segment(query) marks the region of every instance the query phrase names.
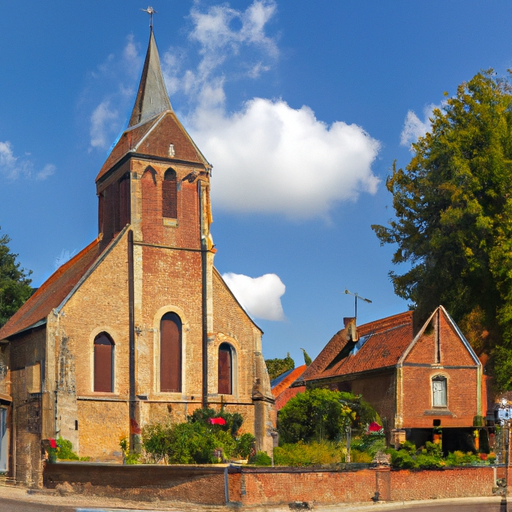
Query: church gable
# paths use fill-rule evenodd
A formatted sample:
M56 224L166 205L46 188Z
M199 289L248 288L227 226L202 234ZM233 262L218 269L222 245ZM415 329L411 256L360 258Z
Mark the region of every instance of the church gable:
M211 168L209 164L172 111L167 111L148 121L142 125L138 125L127 129L122 135L105 162L96 179L98 186L107 178L111 170L117 168L124 158L140 157L145 155L150 157L169 161L186 162L199 165L203 168Z

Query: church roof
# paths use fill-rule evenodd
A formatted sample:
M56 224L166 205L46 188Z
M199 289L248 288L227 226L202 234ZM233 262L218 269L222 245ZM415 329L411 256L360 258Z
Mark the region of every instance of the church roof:
M44 322L51 311L62 303L86 272L96 260L99 254L99 239L96 239L78 254L59 268L24 304L9 320L0 330L0 341L15 334Z
M108 156L96 179L97 183L101 179L126 156L130 154L144 155L169 160L184 161L201 165L207 168L212 168L208 162L178 119L172 108L166 89L152 28L149 43L134 107L127 127Z

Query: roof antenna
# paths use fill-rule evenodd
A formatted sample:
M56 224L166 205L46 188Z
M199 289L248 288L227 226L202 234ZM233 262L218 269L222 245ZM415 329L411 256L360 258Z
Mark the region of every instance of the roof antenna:
M150 25L151 31L153 28L153 14L157 13L157 11L155 11L153 7L149 6L148 7L147 9L141 9L141 11L148 13L150 16Z

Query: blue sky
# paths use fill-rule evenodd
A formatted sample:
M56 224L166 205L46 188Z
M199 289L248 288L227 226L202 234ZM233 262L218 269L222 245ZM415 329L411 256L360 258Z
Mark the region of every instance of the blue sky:
M215 263L264 332L263 349L265 358L284 357L288 351L298 364L302 364L302 346L313 358L342 326L343 317L354 315L354 298L344 294L345 288L373 301L358 303L358 324L405 311L408 304L395 296L389 278L393 247L381 247L369 225L386 223L393 216L392 198L383 185L395 158L401 167L410 160L409 143L428 129L428 112L480 70L492 67L502 76L512 64L511 3L504 1L321 1L240 1L228 3L155 0L155 34L172 105L212 166L213 236L218 250ZM134 0L86 1L18 1L15 7L4 2L0 19L0 176L1 182L0 223L23 267L33 270L33 284L38 287L59 265L97 236L97 203L94 180L131 110L149 34L146 5Z

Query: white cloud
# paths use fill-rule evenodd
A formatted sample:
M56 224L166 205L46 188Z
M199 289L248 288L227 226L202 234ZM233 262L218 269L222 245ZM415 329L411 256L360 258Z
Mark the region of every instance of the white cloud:
M430 104L425 106L423 111L424 117L423 121L420 120L413 110L409 110L404 123L404 127L401 133L400 144L403 146L409 146L417 141L421 137L431 130L431 122L430 120L433 114L434 109L439 108L439 105Z
M371 137L359 126L336 122L329 126L317 119L310 108L293 109L282 100L274 101L258 98L248 102L242 111L228 116L223 110L197 110L191 131L194 139L210 161L214 162L214 172L212 182L212 196L216 208L244 212L277 213L293 218L328 217L329 211L338 201L355 200L360 192L375 193L379 180L372 174L371 166L380 148L380 143Z
M284 293L286 288L280 279L276 274L266 274L256 278L252 278L241 274L227 273L222 276L225 281L237 299L247 312L251 316L266 320L278 321L286 319L285 318L281 302L281 298Z
M108 149L122 128L123 124L126 120L120 113L127 111L134 100L136 80L141 68L142 60L138 46L134 41L133 35L128 35L126 43L119 58L114 54L108 55L104 63L100 64L90 75L91 80L82 99L82 103L87 103L89 99L101 97L99 103L83 105L91 113L89 117L89 125L90 147L96 149Z
M0 141L0 174L4 175L9 180L13 181L23 177L29 179L43 180L55 173L56 167L52 164L48 164L40 171L35 172L34 167L35 167L34 163L27 155L23 156L15 156L11 143L7 141L4 142Z
M42 170L37 173L36 172L35 178L38 180L44 180L55 173L56 169L55 165L51 164L47 164Z
M276 41L265 33L266 26L275 14L277 9L276 2L272 0L256 0L244 11L237 10L225 5L212 6L205 12L201 12L197 6L192 8L190 17L193 23L193 27L189 35L189 40L199 44L200 59L194 70L188 69L182 72L181 69L186 56L183 49L171 48L163 55L162 61L165 80L171 94L181 91L203 105L209 100L208 106L212 107L224 102L224 82L247 78L254 79L271 69L267 61L276 59L279 53ZM218 94L211 94L213 90Z
M104 148L109 146L112 141L112 132L117 131L115 127L118 123L118 111L112 109L109 99L99 104L91 115L90 138L91 136L90 145L94 148Z
M227 49L237 53L241 44L248 43L255 44L265 48L269 53L277 55L278 51L274 41L265 35L265 26L274 15L276 10L276 3L271 0L256 0L244 11L238 11L225 5L213 6L205 13L200 12L196 7L192 9L191 14L195 27L189 37L202 45L201 54L206 55L221 57L221 53ZM234 25L238 26L238 30L233 29Z

